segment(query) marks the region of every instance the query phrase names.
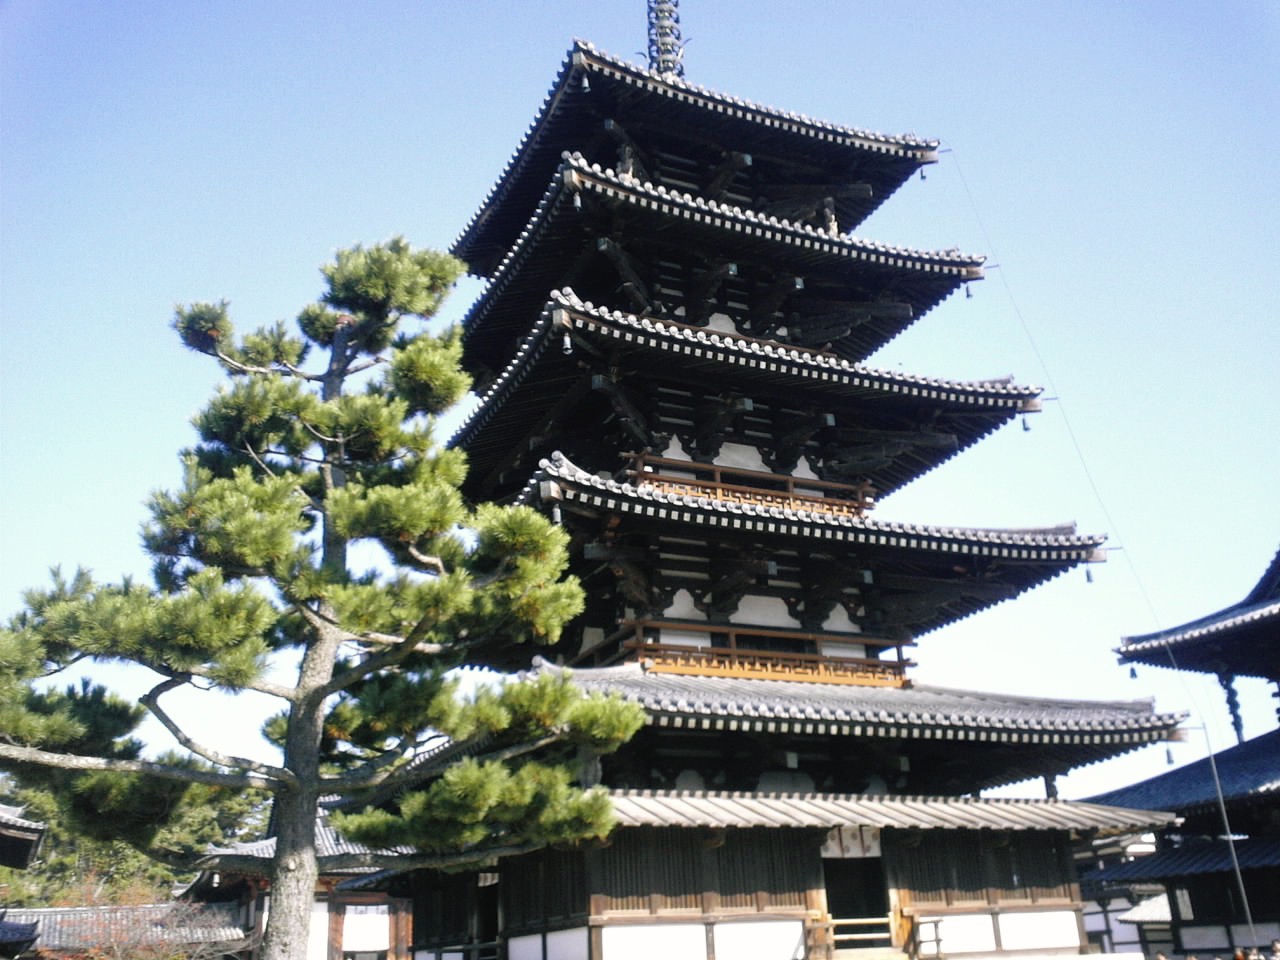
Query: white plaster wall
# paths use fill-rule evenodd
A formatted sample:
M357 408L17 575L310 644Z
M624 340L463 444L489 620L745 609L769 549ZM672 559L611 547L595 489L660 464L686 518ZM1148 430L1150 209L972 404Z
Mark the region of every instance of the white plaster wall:
M799 622L791 617L782 598L748 595L743 597L737 609L730 617L730 621L735 624L747 624L764 627L793 628L799 627Z
M1022 950L1066 947L1077 948L1081 945L1076 912L1068 910L1008 913L998 916L1001 943L1004 950ZM953 952L954 948L948 943L944 932L943 953Z
M742 444L726 442L722 446L720 452L715 458L717 463L722 466L766 472L771 472L762 459L758 450L754 447Z
M861 628L850 619L846 610L842 605L837 604L823 623L823 630L834 632L840 632L861 633Z
M344 917L342 943L344 951L376 952L388 950L390 946L390 919L388 906L384 905L351 904L346 907Z
M836 641L824 640L821 643L821 651L825 656L836 657L862 658L866 656L866 645Z
M547 957L551 960L587 960L589 953L589 939L587 927L557 931L547 935Z
M687 648L698 649L710 647L712 643L710 636L704 633L696 633L667 628L663 628L660 632L660 643Z
M706 960L705 927L700 923L675 924L606 926L602 929L602 960Z
M668 458L675 459L691 460L691 458L687 453L678 439L674 437L670 440L667 448L662 452L661 456Z
M318 901L312 903L312 908L308 939L307 954L308 960L327 960L328 954L329 910L327 902Z
M705 615L695 604L692 596L687 589L681 588L673 596L671 605L664 610L663 616L668 619L705 621Z
M713 933L716 956L736 960L804 960L805 950L803 921L772 921L721 923L715 925Z
M792 471L792 475L797 478L815 480L820 479L813 469L807 457L801 455L796 466Z
M736 328L732 320L727 314L721 313L712 313L706 325L707 329L726 333L737 334Z
M943 955L979 952L990 952L996 949L994 930L991 917L984 915L950 915L942 918L938 928L942 944ZM923 943L921 949L922 956L933 956L937 945L930 943ZM932 932L932 923L924 932L928 934ZM921 920L940 919L936 917L925 917Z

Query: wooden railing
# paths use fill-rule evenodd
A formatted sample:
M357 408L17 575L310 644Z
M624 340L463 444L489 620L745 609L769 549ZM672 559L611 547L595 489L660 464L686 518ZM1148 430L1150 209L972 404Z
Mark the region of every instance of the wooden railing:
M901 687L907 684L905 670L914 663L901 657L904 642L857 634L832 634L709 622L647 619L622 622L621 629L605 642L622 641L620 646L634 657L647 660L652 671L712 676L731 676ZM836 644L897 650L896 661L824 651L822 646ZM662 641L663 631L706 634L709 642L704 647ZM759 649L760 643L790 644L793 649Z
M634 455L632 468L627 472L635 484L647 484L664 493L695 495L718 501L780 507L834 515L861 517L874 506L874 489L870 483L847 484L657 456L642 453Z

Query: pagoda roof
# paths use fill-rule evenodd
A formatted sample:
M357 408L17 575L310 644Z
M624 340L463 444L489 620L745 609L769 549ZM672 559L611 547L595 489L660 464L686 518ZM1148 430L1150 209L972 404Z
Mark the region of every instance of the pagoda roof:
M1173 819L1173 814L1105 807L1096 804L1048 799L1018 799L850 794L639 790L614 790L609 794L619 827L748 828L818 828L861 827L926 830L1138 830L1163 826Z
M1093 701L1039 698L920 685L897 687L792 682L781 680L696 676L647 671L642 663L633 662L609 667L571 669L572 681L588 693L616 694L643 707L651 725L677 728L1002 743L1035 744L1049 750L1062 745L1104 745L1128 748L1168 738L1186 713L1155 713L1152 701ZM542 664L541 670L559 669Z
M1166 630L1123 638L1118 653L1121 661L1209 673L1258 677L1280 681L1280 554L1279 550L1260 580L1243 600L1209 615Z
M1249 838L1235 840L1232 848L1222 839L1195 840L1178 847L1163 850L1104 868L1089 875L1089 879L1101 883L1131 883L1219 873L1231 874L1236 864L1243 870L1280 867L1280 838ZM1164 917L1166 923L1169 918L1166 899ZM1120 922L1139 922L1122 917Z
M665 320L641 317L584 303L569 288L553 292L537 322L520 343L510 364L493 382L450 443L467 451L475 477L507 462L531 426L549 414L575 380L583 376L577 357L563 349L563 334L583 339L612 355L629 354L633 362L666 379L707 380L730 379L742 389L766 391L798 401L809 395L814 405L827 409L858 401L866 426L876 425L878 416L892 415L912 407L928 407L935 426L956 437L955 447L917 447L903 453L870 478L881 497L946 461L1020 414L1038 410L1039 387L1018 385L1007 380L967 382L920 376L869 367L823 352Z
M466 366L498 370L507 363L511 341L524 335L533 319L531 313L551 289L578 282L568 271L583 253L591 253L591 236L584 230L576 198L593 197L614 208L625 210L638 242L671 244L679 231L688 246L704 245L721 258L763 263L769 271L786 270L843 285L854 280L878 289L892 286L895 298L909 307L909 316L878 316L860 324L832 344L833 350L854 360L864 359L965 283L982 278L984 257L957 252L916 250L843 235L833 236L809 226L653 185L588 162L579 154L566 154L532 218L493 274L491 284L463 320Z
M799 541L806 549L828 551L846 549L859 551L864 558L874 557L905 574L955 582L958 590L918 614L917 636L974 613L1052 578L1079 563L1104 561L1103 536L1076 534L1074 524L1038 529L991 529L925 526L813 509L792 509L748 502L730 502L692 493L667 492L650 483L622 483L588 474L558 453L541 462L541 469L526 487L524 498L563 502L568 508L626 515L642 523L656 523L682 537L695 532L701 538ZM998 572L998 579L975 583L968 592L954 570L958 564Z
M872 186L870 198L838 200L840 222L857 225L923 165L936 162L938 142L909 135L893 136L837 125L718 93L676 77L610 57L588 43L575 40L539 112L496 184L450 250L480 276L489 276L518 235L537 204L548 176L566 150L585 150L589 142L604 137L603 124L621 109L655 147L701 140L703 151L744 150L763 154L754 166L761 167L767 154L850 171L853 178Z
M1174 810L1184 815L1214 807L1217 803L1214 764L1224 801L1231 803L1262 801L1273 802L1280 806L1280 728L1215 754L1212 763L1208 757L1149 779L1090 798L1094 802L1148 809Z

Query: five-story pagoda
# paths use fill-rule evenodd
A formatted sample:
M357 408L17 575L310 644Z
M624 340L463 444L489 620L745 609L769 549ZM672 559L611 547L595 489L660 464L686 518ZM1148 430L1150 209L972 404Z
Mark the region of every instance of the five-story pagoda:
M584 778L612 789L621 828L607 847L514 858L501 868L499 922L475 919L494 900L490 880L470 888L451 879L418 878L416 939L438 950L496 931L510 957L829 956L843 947L878 943L916 952L976 953L1031 947L1074 951L1080 946L1079 905L1067 848L1070 831L1144 825L1154 816L1057 801L980 801L978 789L1020 780L1054 775L1171 735L1178 719L1143 704L1057 701L919 686L907 674L916 637L1016 595L1077 565L1102 559L1101 539L1068 528L978 531L877 521L875 503L1037 405L1038 389L1005 381L955 382L866 367L872 353L983 272L981 256L895 247L856 238L852 231L920 168L937 160L937 142L849 129L712 93L682 79L672 3L651 2L651 69L628 64L577 42L510 165L452 250L490 283L464 322L464 363L476 378L480 405L452 442L470 455L469 497L535 504L567 528L588 607L553 649L494 648L489 662L502 669L571 667L579 684L642 702L651 722L619 756L584 761ZM839 926L848 917L879 918L880 928Z

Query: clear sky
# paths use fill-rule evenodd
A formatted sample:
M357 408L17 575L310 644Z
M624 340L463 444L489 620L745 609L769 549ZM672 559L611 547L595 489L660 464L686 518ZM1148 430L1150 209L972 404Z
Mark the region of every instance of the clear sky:
M1242 599L1280 546L1280 176L1280 6L1267 0L1182 3L1061 0L962 2L687 0L681 5L687 79L712 89L854 127L939 138L947 152L858 231L867 238L923 249L957 247L994 265L971 298L947 301L871 361L874 365L957 379L1005 375L1046 386L1046 409L880 503L877 517L944 525L1037 526L1074 518L1082 531L1108 533L1112 554L1088 583L1082 570L920 641L918 682L1050 696L1156 700L1160 710L1189 709L1217 747L1232 742L1217 683L1145 668L1132 680L1111 653L1121 636L1177 624ZM241 328L291 317L320 291L318 268L337 248L402 234L417 245L447 247L485 196L535 114L574 36L637 61L647 46L643 0L196 2L189 0L0 0L0 612L10 612L52 564L89 566L102 578L148 575L137 537L146 492L177 481L176 450L193 439L187 423L218 378L212 366L182 349L168 327L174 303L226 297ZM1155 748L1071 776L1063 795L1083 795L1163 771L1166 751ZM241 738L257 720L247 698L188 716ZM1249 735L1275 727L1277 702L1258 682L1243 685ZM1202 732L1171 754L1186 763L1204 751ZM459 317L478 287L464 282L447 311Z

